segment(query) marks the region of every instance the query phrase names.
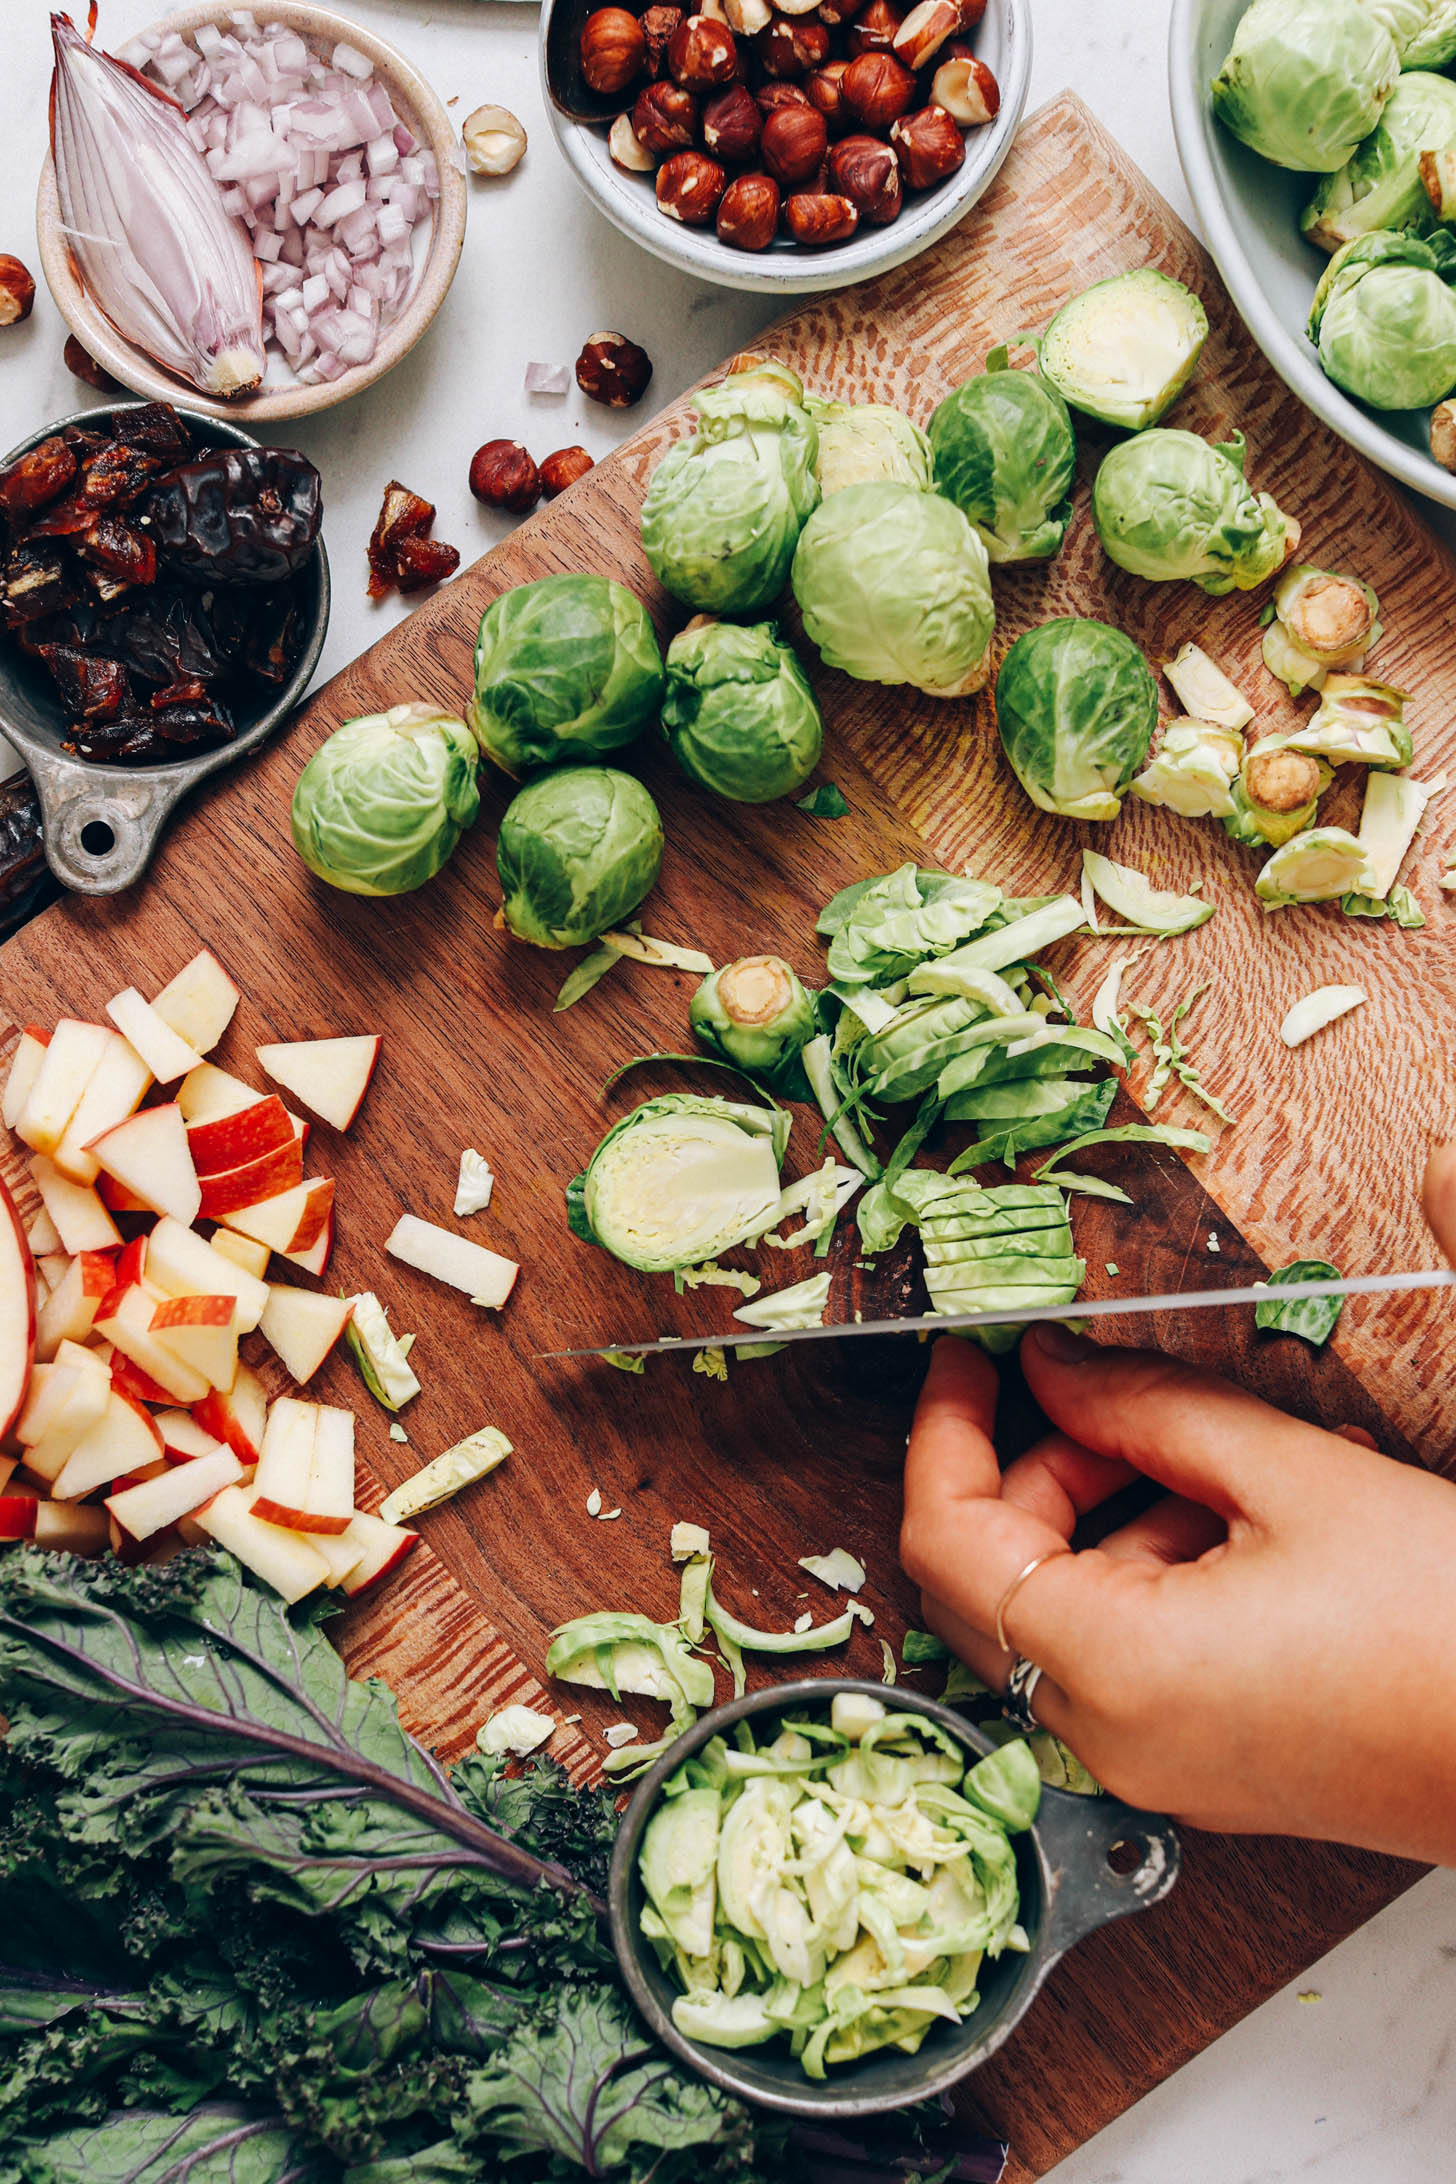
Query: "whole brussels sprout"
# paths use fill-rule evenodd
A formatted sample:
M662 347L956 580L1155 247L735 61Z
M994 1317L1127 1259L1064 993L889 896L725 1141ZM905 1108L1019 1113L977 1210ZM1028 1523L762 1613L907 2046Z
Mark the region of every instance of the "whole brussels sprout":
M509 774L521 776L541 768L612 751L632 742L658 713L663 689L663 663L651 621L641 602L622 585L599 575L559 574L516 587L495 598L481 619L475 654L475 694L469 710L470 725L484 753Z
M1255 0L1241 18L1230 52L1211 90L1215 113L1232 134L1273 163L1296 170L1331 173L1344 166L1375 127L1400 74L1400 57L1389 29L1363 0Z
M1064 618L1049 622L1019 638L1004 660L996 687L998 726L1007 755L1026 792L1040 808L1076 819L1111 820L1117 816L1122 798L1146 759L1158 716L1158 694L1153 675L1137 646L1123 632L1095 620Z
M505 922L517 937L543 947L561 949L587 945L629 917L656 883L665 843L659 813L647 790L632 776L606 768L568 768L552 772L527 785L514 797L501 822L496 848Z
M1401 76L1375 129L1343 167L1322 181L1302 216L1301 227L1310 240L1330 252L1374 230L1400 230L1430 210L1421 174L1421 154L1456 147L1456 83L1445 77L1417 70Z
M1327 376L1347 393L1380 410L1431 407L1456 389L1456 297L1447 283L1447 256L1417 237L1381 231L1344 246L1332 260L1317 289L1308 328Z
M1063 398L1035 373L1007 370L1005 350L992 353L985 372L959 386L932 414L929 430L937 490L959 507L975 527L993 564L1051 559L1061 548L1072 513L1070 494L1077 451L1071 419Z
M1071 406L1107 424L1136 431L1157 423L1190 381L1208 336L1208 320L1201 300L1181 283L1149 266L1107 278L1064 303L1041 340L1039 357L1042 374Z
M1270 496L1255 496L1245 480L1243 435L1228 444L1213 444L1190 432L1160 427L1114 446L1101 463L1093 488L1093 520L1105 552L1117 566L1153 582L1192 581L1212 596L1254 587L1274 573L1284 562L1289 523Z
M994 613L986 548L967 518L950 501L910 486L886 482L848 486L810 516L793 562L792 581L806 631L828 664L864 681L910 685L933 697L959 697L982 687L987 679Z
M707 976L690 1002L689 1021L698 1040L715 1055L774 1084L786 1076L818 1029L812 1000L791 967L776 955L759 955L738 959Z
M300 858L315 875L344 891L368 896L391 896L419 888L442 868L478 811L477 752L464 722L427 703L410 703L346 722L333 732L307 762L295 786L290 815L293 841Z
M692 397L698 426L695 436L672 447L653 471L641 518L644 549L656 576L671 593L700 612L750 615L770 605L783 589L803 524L820 497L814 471L818 431L793 389L799 381L781 367L773 366L731 376Z
M933 489L931 448L924 432L899 410L883 404L849 404L808 397L805 406L817 429L819 445L814 471L824 499L850 485L887 480L909 484L926 491Z
M1405 71L1421 71L1445 67L1456 55L1456 0L1364 0L1368 10L1392 32Z
M811 689L792 650L779 639L775 624L744 625L710 621L682 631L668 647L662 726L677 762L692 779L730 800L751 803L772 801L801 786L817 765L823 746L823 723Z

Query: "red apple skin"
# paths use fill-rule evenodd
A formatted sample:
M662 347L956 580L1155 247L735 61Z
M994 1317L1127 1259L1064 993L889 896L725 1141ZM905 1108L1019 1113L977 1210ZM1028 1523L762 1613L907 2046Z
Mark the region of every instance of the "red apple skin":
M189 1296L180 1298L169 1298L158 1303L151 1322L152 1332L180 1326L226 1325L233 1319L237 1301L231 1296Z
M37 1497L6 1494L0 1496L0 1539L18 1540L32 1538L34 1534Z
M299 1264L305 1271L319 1277L326 1271L333 1249L335 1234L335 1215L331 1206L324 1226L306 1252L289 1252L281 1255L293 1263Z
M244 1430L236 1414L219 1391L211 1390L207 1396L191 1406L191 1415L204 1430L231 1448L244 1465L256 1465L262 1452Z
M80 1254L82 1270L81 1275L82 1294L87 1297L103 1298L117 1285L116 1276L119 1255L109 1251L87 1251Z
M255 1163L276 1149L295 1141L292 1124L281 1098L274 1094L260 1097L255 1104L225 1116L205 1120L188 1127L188 1144L199 1179L204 1179Z
M258 1496L252 1504L252 1513L263 1521L302 1533L320 1533L336 1535L346 1530L353 1514L342 1518L322 1517Z
M112 1213L139 1213L151 1215L152 1209L126 1187L103 1171L98 1175L94 1187L105 1206Z
M125 1287L141 1282L144 1274L147 1243L146 1234L135 1236L125 1244L117 1258L113 1280L115 1287Z
M117 1393L125 1395L137 1403L175 1407L175 1398L123 1352L116 1349L111 1360L111 1374L112 1384Z
M419 1543L420 1534L411 1533L397 1544L393 1552L377 1569L362 1577L355 1572L342 1581L340 1588L348 1597L354 1598L372 1589L407 1557Z
M36 1271L20 1216L8 1188L0 1180L0 1259L7 1263L5 1293L12 1301L6 1316L18 1306L4 1339L6 1347L0 1355L0 1441L11 1432L23 1408L34 1362L37 1316Z
M161 1433L151 1413L140 1400L127 1391L114 1385L114 1392L120 1401L125 1402L145 1423L155 1443L157 1459L165 1459L165 1451Z
M220 1220L228 1213L257 1204L295 1187L303 1181L303 1148L289 1129L287 1140L246 1165L199 1178L202 1196L200 1218Z

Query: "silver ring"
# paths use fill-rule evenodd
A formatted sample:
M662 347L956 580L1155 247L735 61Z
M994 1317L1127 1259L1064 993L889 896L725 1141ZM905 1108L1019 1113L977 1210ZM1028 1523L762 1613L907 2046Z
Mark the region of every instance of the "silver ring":
M1032 1710L1032 1698L1044 1670L1025 1655L1017 1657L1010 1671L1002 1703L1002 1712L1006 1719L1024 1735L1031 1735L1041 1727Z

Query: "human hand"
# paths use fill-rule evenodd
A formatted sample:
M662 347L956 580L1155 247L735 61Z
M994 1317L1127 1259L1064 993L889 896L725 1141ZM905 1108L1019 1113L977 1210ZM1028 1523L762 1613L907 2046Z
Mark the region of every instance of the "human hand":
M937 1342L908 1449L901 1561L923 1593L926 1622L995 1689L1003 1689L1013 1657L994 1637L997 1603L1035 1556L1052 1555L1010 1598L1006 1636L1042 1668L1033 1711L1116 1795L1206 1828L1315 1836L1456 1865L1456 1486L1281 1413L1236 1386L1152 1352L1101 1349L1055 1324L1030 1329L1020 1351L1027 1381L1054 1431L1001 1473L991 1438L997 1375L989 1357L954 1336ZM1078 1518L1141 1475L1168 1489L1152 1508L1090 1550L1065 1552ZM1456 1262L1456 1146L1433 1154L1426 1178L1426 1214L1446 1254Z

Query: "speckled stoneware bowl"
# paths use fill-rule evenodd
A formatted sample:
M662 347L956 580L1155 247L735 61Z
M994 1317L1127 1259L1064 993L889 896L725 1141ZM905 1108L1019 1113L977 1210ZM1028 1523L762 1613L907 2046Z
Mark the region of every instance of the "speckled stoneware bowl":
M249 427L281 422L330 409L381 379L415 346L441 307L458 267L466 224L467 188L457 161L457 128L437 94L405 58L358 22L299 0L265 0L255 11L263 23L283 22L319 51L344 41L369 57L403 121L436 158L441 183L431 231L408 298L382 336L370 361L320 385L268 381L254 394L226 401L209 397L168 372L120 336L77 280L62 229L53 163L46 157L37 202L37 233L43 273L59 311L78 341L126 388L147 398L172 402ZM232 5L196 4L177 10L147 28L186 34L207 23L231 28Z

